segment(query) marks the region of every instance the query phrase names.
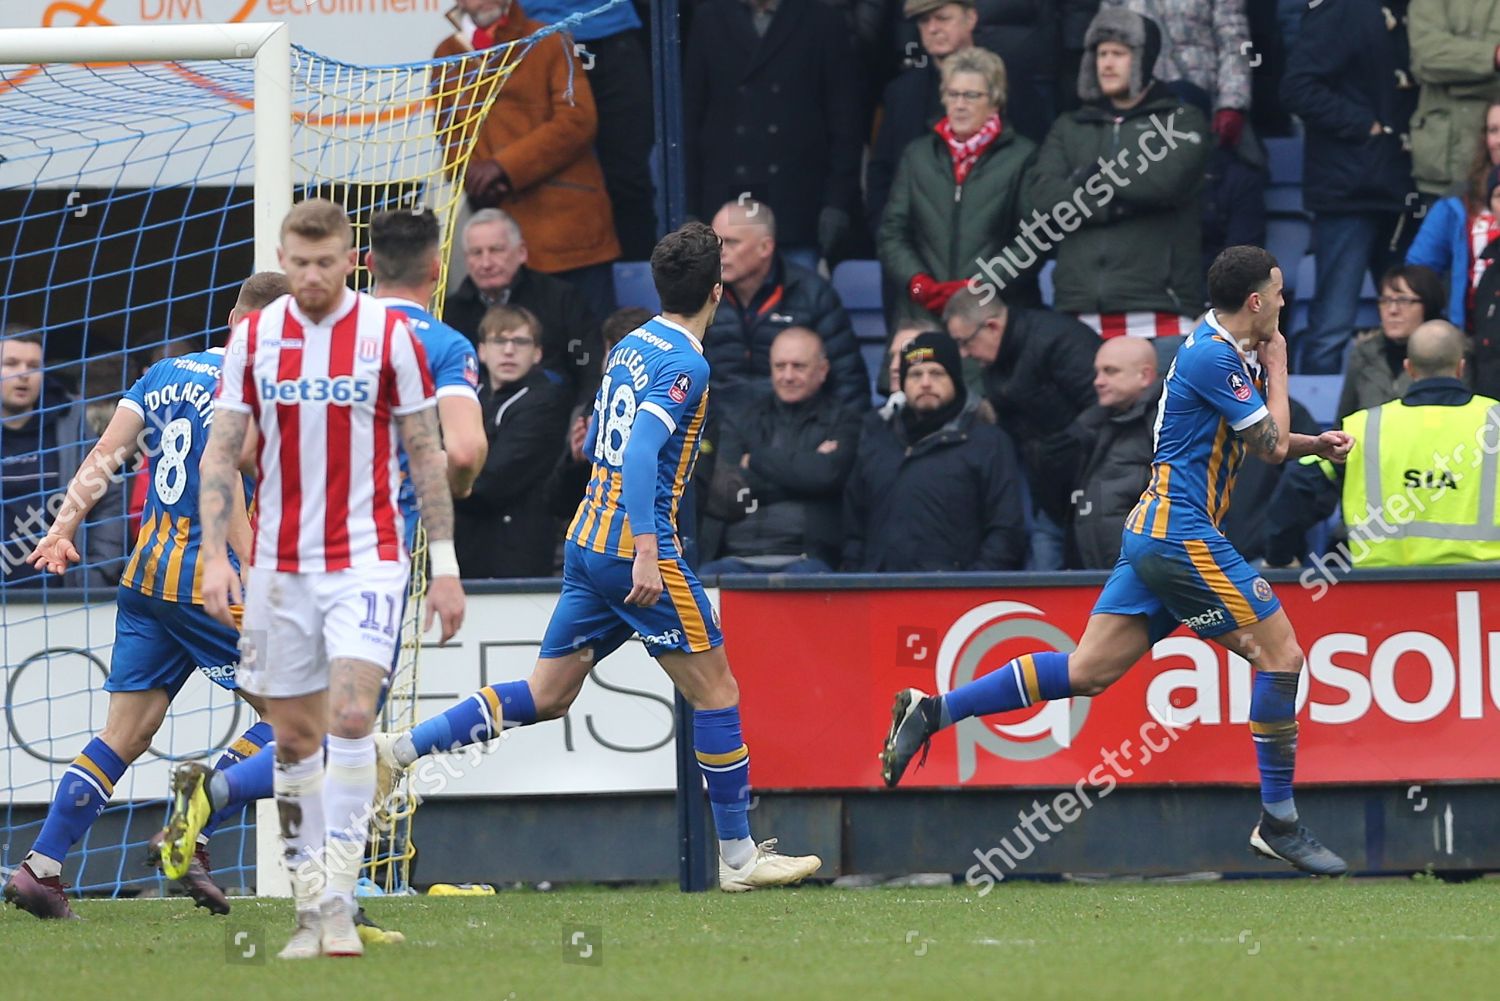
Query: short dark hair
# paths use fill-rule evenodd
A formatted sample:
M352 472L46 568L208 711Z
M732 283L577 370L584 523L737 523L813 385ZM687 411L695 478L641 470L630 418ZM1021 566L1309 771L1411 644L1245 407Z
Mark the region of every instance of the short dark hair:
M1248 245L1239 245L1226 248L1217 256L1208 271L1208 291L1211 306L1217 311L1234 312L1242 308L1249 295L1264 288L1271 278L1271 271L1279 266L1274 256L1264 249Z
M374 216L370 224L370 248L373 253L372 273L377 283L404 286L419 285L426 281L431 260L438 252L441 240L438 223L434 215L426 211L385 211Z
M25 324L8 321L0 332L0 341L14 341L32 344L45 348L45 339L42 333Z
M604 350L607 354L625 337L651 319L653 313L642 307L622 307L606 318L601 327L601 331Z
M711 298L713 287L721 281L721 240L709 226L700 222L690 222L663 237L657 244L651 255L652 276L663 311L681 315L697 314Z
M1444 317L1447 296L1443 281L1437 273L1429 268L1418 265L1398 264L1388 269L1381 277L1378 292L1397 280L1402 280L1422 302L1424 322Z

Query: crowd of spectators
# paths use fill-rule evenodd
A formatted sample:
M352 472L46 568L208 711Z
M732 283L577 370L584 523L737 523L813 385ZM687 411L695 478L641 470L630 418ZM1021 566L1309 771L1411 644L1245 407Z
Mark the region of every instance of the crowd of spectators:
M1500 315L1500 82L1500 6L1451 0L869 0L685 0L681 84L688 213L710 223L723 241L724 298L705 338L713 402L683 532L707 573L1109 568L1118 554L1120 527L1149 475L1152 419L1176 345L1203 316L1206 263L1226 244L1267 242L1268 137L1302 137L1302 190L1316 278L1304 331L1283 316L1297 372L1345 374L1337 417L1398 399L1411 383L1406 343L1422 323L1442 316L1475 339L1463 379L1493 395ZM443 317L477 345L489 456L472 496L458 505L459 552L466 577L551 575L558 540L588 477L587 419L608 349L650 314L616 307L612 265L646 258L658 232L651 79L641 4L625 5L530 50L498 94L462 179L467 205ZM66 473L66 453L39 445L60 426L28 418L43 379L10 374L40 361L26 336L6 336L3 445L7 506L22 479L40 494ZM458 0L438 56L498 45L597 4L592 0ZM848 259L878 260L885 322L884 362L874 373L829 274ZM1264 555L1279 471L1246 472L1224 531L1250 555ZM1377 287L1379 326L1357 330L1366 277ZM1318 429L1306 409L1294 406L1296 431ZM1289 285L1302 260L1279 261Z

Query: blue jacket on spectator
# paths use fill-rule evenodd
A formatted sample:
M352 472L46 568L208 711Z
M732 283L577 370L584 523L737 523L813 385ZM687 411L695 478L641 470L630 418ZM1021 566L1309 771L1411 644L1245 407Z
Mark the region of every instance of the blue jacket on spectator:
M1461 329L1465 329L1468 284L1471 267L1469 240L1469 216L1462 198L1454 196L1441 199L1431 206L1407 253L1406 264L1426 267L1448 278L1447 319Z
M1281 88L1282 101L1306 124L1303 202L1310 211L1335 213L1402 210L1407 193L1413 190L1411 156L1402 149L1401 133L1406 132L1417 90L1399 90L1397 70L1407 65L1405 32L1388 30L1379 0L1326 0L1304 14L1296 50L1291 54ZM1376 121L1387 128L1378 136L1369 133Z

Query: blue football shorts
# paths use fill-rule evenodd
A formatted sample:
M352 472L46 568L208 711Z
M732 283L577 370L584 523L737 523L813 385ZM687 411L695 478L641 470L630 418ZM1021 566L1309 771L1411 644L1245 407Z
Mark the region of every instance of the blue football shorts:
M239 632L215 620L201 606L146 596L128 587L118 588L116 633L105 691L132 692L162 688L174 697L194 670L200 670L215 683L228 690L236 691L236 671L239 659Z
M1202 637L1214 637L1261 622L1282 607L1268 582L1258 574L1224 536L1176 543L1152 538L1126 530L1123 534L1121 554L1092 612L1127 615L1144 614L1149 617L1152 644L1184 624Z
M632 560L594 552L566 542L562 593L547 628L539 655L546 659L566 656L592 646L595 661L601 660L637 633L652 656L674 651L700 653L722 645L723 640L715 612L694 572L679 557L659 561L665 589L661 598L652 608L628 605L623 601L632 589Z

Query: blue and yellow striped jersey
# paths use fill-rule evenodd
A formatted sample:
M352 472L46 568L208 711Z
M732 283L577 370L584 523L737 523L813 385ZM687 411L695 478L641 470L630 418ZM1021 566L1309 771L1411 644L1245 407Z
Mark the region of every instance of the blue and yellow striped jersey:
M1166 378L1154 427L1155 455L1149 485L1126 521L1126 531L1168 541L1202 540L1218 535L1246 449L1237 434L1266 417L1264 372L1258 362L1242 352L1234 337L1224 330L1211 310L1179 349Z
M567 533L567 539L587 550L628 559L634 556L634 542L622 498L622 478L625 447L636 419L661 420L671 433L657 460L655 499L660 560L672 560L682 555L676 535L676 514L697 457L707 405L709 368L697 337L681 326L657 316L621 340L607 359L604 378L595 399L592 471L588 488Z
M128 390L119 405L138 413L146 423L140 444L150 463L150 483L134 550L120 584L149 597L202 605L201 583L199 497L199 466L213 420L213 401L222 366L223 349L216 349L158 361Z

